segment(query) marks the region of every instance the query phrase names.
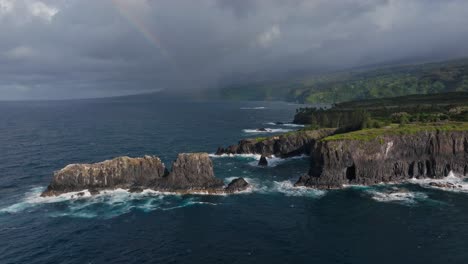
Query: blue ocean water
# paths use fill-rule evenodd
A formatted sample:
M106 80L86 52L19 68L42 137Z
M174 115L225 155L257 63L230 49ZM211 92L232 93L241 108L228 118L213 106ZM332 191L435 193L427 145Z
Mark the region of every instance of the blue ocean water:
M149 154L160 156L168 166L179 152L215 152L217 147L232 144L245 137L258 136L252 129L266 127L277 133L298 128L271 124L275 121L291 121L297 105L278 102L232 102L175 100L151 96L90 100L31 102L0 102L0 263L360 263L468 263L468 183L455 178L445 179L463 184L464 188L458 192L428 188L426 181L417 181L401 185L381 185L374 187L351 186L342 190L321 191L291 187L293 182L308 169L308 159L273 160L273 167L261 168L255 166L255 156L213 158L216 175L228 181L234 177L245 177L253 186L249 192L229 196L187 195L166 195L148 192L138 194L116 191L93 197L39 198L39 194L48 184L54 171L70 163L100 161L121 155L138 156Z

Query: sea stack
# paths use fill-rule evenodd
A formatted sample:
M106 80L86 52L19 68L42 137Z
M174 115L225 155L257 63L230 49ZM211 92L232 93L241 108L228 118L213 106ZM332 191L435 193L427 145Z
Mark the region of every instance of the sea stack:
M86 189L90 189L94 191L98 190L122 188L127 189L138 187L145 187L149 186L154 182L162 179L165 174L165 166L158 157L150 156L146 156L139 158L132 158L126 156L91 164L71 164L54 173L53 179L44 193L40 196L51 196L58 195L62 193L80 191Z
M258 163L258 167L259 166L265 167L268 166L268 162L265 156L263 155L262 155Z
M157 187L170 191L202 190L213 190L223 188L223 181L214 176L213 165L208 153L183 153L178 155L172 166L172 170L166 178Z
M242 191L246 190L249 186L249 185L245 180L244 178L239 178L232 180L225 189L226 192L229 193L233 193Z
M158 157L150 156L145 156L140 158L120 157L114 159L92 164L71 164L56 172L51 183L41 196L45 197L58 195L69 192L76 192L88 189L93 194L97 194L101 191L120 188L129 190L131 192L141 192L146 189L179 193L195 193L199 192L216 193L230 193L245 189L247 183L236 179L225 188L222 180L215 177L213 169L213 164L207 153L184 153L178 155L172 166L172 171L168 172L164 165Z

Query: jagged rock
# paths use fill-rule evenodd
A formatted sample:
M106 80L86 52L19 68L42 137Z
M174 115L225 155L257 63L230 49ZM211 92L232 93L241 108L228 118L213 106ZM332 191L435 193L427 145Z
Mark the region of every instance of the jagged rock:
M227 193L231 193L238 192L246 190L249 186L249 185L245 180L244 178L239 178L232 180L225 189L225 190Z
M265 132L269 131L265 128L259 128L257 129L256 130L256 131L261 132Z
M133 193L139 193L143 192L144 189L141 187L131 187L128 191L128 192Z
M100 192L98 190L94 189L90 189L89 191L91 195L98 195Z
M449 188L453 189L457 188L457 185L447 182L443 183L445 182L430 182L429 185L434 187L443 188Z
M413 178L441 178L447 176L450 171L460 175L467 175L468 153L468 131L424 131L416 133L383 135L371 140L349 139L319 141L314 146L311 156L311 165L308 175L300 178L296 185L318 188L340 188L344 184L355 184L370 185L385 182L398 182Z
M263 155L262 155L258 163L258 166L264 166L264 167L268 166L268 162L265 156Z
M201 191L211 193L233 192L233 187L225 190L224 185L222 180L215 177L213 170L213 164L207 153L184 153L178 155L172 166L172 171L168 172L164 165L158 157L146 156L142 158L137 158L121 157L94 164L75 164L69 165L55 173L52 181L45 192L40 196L53 196L68 192L81 191L87 189L93 195L98 194L100 190L110 190L118 188L127 189L131 192L139 193L146 189L151 189L159 191L164 191L186 193L191 193Z
M320 130L304 131L298 131L293 133L289 133L277 136L269 137L260 141L257 139L246 139L242 140L236 145L232 145L226 148L219 147L216 152L216 155L229 154L258 154L268 156L275 156L285 158L306 154L310 154L310 150L317 140L318 140L331 135L335 133L335 129L318 129Z
M223 187L223 180L214 177L213 164L207 153L184 153L178 155L172 166L172 170L164 181L159 184L158 187L169 190L198 190L217 189Z
M164 165L158 157L150 156L146 156L141 158L119 157L114 159L92 164L74 164L68 165L55 173L52 181L42 196L50 196L68 192L79 191L86 189L91 189L96 190L122 188L127 189L136 186L150 186L152 182L159 180L164 176L165 169Z

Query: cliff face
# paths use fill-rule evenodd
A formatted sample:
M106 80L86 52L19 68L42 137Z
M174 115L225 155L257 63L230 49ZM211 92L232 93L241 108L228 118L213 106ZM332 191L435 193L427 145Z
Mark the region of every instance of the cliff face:
M118 188L127 189L133 192L139 192L145 189L151 189L159 191L179 192L186 193L202 191L213 193L229 193L233 191L225 188L222 180L215 177L213 170L213 164L207 153L186 153L179 154L172 167L170 174L158 157L148 156L141 158L120 157L110 160L93 164L71 164L60 170L55 173L52 181L42 196L50 196L59 195L63 193L80 191L87 189L93 193L97 193L101 190L110 190ZM243 189L248 188L245 185Z
M384 135L368 141L357 139L353 140L349 139L322 141L316 143L311 154L311 167L308 175L302 176L296 184L298 186L306 186L318 188L340 188L344 184L358 184L369 185L384 182L396 182L412 178L441 178L448 175L450 171L464 175L468 174L468 131L456 131L452 132L440 131L427 131L413 134L401 135Z
M172 170L165 179L157 184L160 188L170 190L203 190L221 188L223 187L223 180L214 177L213 164L207 153L184 153L178 155L172 166Z
M317 140L318 140L331 135L336 131L333 129L318 129L320 130L306 131L299 131L278 136L270 137L262 140L254 139L246 139L242 140L236 145L232 145L226 148L219 147L215 155L230 154L258 154L266 156L270 156L274 155L278 157L285 158L305 154L310 154L310 150Z
M165 166L158 157L150 156L140 158L120 157L93 164L71 164L54 173L54 178L42 196L47 196L86 189L103 189L130 188L136 186L148 186L152 183L163 178L165 171Z

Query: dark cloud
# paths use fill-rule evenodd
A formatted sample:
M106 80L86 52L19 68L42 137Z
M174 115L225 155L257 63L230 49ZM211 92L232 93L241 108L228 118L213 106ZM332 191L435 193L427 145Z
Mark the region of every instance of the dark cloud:
M213 87L225 84L226 80L241 80L246 76L276 76L296 71L322 71L415 58L442 59L468 55L468 26L468 3L464 0L375 0L345 0L341 1L319 0L246 0L242 1L214 0L131 0L0 0L0 95L0 99L70 98L115 95L166 89L172 91Z

